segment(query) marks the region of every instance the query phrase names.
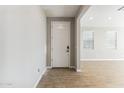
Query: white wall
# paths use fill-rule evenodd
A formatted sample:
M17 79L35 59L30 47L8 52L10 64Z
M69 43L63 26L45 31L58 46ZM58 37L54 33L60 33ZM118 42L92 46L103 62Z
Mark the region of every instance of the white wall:
M81 40L81 60L92 59L124 59L124 42L123 44L124 38L124 32L123 30L124 28L118 27L117 28L111 27L85 27L85 30L88 31L94 31L94 49L84 49L83 47L83 43ZM106 35L106 31L117 31L117 47L116 49L112 49L108 48L105 46L106 42L105 39L106 41L105 37L106 39L105 33ZM82 31L83 33L83 30Z
M40 6L0 6L0 40L1 38L0 43L0 56L0 87L34 87L35 84L39 78L41 74L45 69L46 63L46 17L44 13L41 9ZM40 72L38 72L38 69L40 69Z
M124 59L124 42L123 44L124 38L124 12L122 11L118 11L118 9L122 6L120 5L105 5L107 6L101 5L95 5L91 6L81 19L81 27L83 28L82 31L94 31L94 50L91 50L83 49L83 42L81 45L81 54L80 59L111 59ZM105 46L105 31L117 31L117 49L107 49Z

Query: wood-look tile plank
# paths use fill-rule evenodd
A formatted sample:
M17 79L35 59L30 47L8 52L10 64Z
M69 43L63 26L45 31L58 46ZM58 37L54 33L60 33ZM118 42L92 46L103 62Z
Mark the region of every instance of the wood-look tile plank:
M47 71L39 83L37 87L38 88L109 88L124 87L124 63L123 61L119 62L120 61L115 62L107 61L109 62L106 61L102 62L82 62L82 69L81 67L82 72L76 72L72 69L62 69L64 68L58 69L51 69Z

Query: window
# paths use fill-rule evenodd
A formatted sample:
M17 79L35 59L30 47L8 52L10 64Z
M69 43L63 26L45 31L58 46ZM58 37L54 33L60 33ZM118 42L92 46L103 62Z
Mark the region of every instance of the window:
M107 31L106 34L106 48L110 48L114 49L117 48L117 32L113 31Z
M88 49L93 49L94 47L94 32L92 31L84 31L83 34L83 48Z

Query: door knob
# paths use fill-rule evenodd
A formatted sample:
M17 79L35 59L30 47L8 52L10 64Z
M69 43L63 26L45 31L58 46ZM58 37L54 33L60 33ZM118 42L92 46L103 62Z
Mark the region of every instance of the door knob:
M69 46L67 46L67 49L69 49Z
M67 51L65 52L69 52L69 44L67 47Z

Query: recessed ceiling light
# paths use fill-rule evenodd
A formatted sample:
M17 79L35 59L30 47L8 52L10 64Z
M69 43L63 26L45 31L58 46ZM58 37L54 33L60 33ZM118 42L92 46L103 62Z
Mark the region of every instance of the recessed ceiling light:
M112 18L113 17L108 17L108 20L111 20Z
M89 17L89 20L93 20L93 17Z

